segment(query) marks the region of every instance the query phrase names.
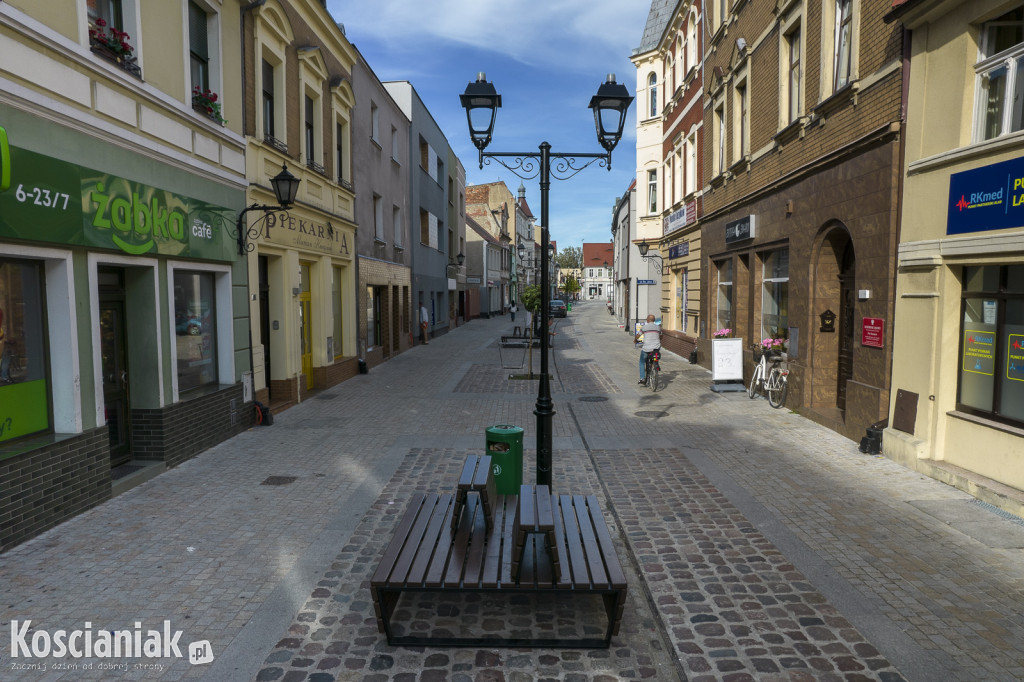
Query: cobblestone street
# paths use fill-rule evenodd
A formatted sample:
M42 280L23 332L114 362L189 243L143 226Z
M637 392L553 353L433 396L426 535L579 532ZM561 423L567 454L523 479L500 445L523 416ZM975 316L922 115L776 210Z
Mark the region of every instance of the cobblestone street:
M800 416L739 393L713 393L710 372L668 352L661 361L666 387L656 393L636 384L637 355L630 338L597 301L578 304L555 328L552 374L554 491L597 495L626 575L629 591L621 629L608 650L392 647L378 631L368 582L414 492L452 492L466 455L482 451L486 427L510 423L525 427L525 482L534 482L536 382L508 377L529 372L527 349L500 348L498 338L513 328L508 317L472 321L278 415L270 428L254 428L0 556L1 622L32 620L29 631L160 629L165 619L182 632L181 645L208 639L215 660L194 666L184 658L144 658L159 670L100 670L103 659L66 659L75 669L19 669L8 632L0 632L0 680L190 679L334 682L338 680L512 680L858 681L1024 680L1024 523L940 482L857 450L857 444ZM511 597L506 604L466 609L466 618L486 629L523 607Z

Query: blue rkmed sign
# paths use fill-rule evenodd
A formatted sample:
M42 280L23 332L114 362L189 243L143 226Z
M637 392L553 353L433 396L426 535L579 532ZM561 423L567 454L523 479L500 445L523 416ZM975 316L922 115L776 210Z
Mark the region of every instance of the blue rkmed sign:
M1011 228L1024 226L1024 157L950 175L947 223L947 234L958 234Z

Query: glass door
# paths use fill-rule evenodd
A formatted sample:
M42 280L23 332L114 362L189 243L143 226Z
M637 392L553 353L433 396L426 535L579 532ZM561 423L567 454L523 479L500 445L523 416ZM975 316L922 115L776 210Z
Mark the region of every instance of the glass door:
M130 459L130 409L125 327L124 276L121 269L104 269L99 271L100 296L99 315L105 416L108 429L111 466L116 467Z

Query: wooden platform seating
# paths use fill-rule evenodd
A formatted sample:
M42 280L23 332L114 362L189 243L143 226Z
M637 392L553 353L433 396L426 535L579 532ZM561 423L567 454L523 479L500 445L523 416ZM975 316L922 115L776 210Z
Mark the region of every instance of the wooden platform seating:
M379 629L392 645L555 647L608 648L621 623L627 591L626 581L596 496L551 493L547 486L522 485L519 495L495 495L489 456L469 455L454 493L415 493L372 577L371 588ZM415 628L396 627L392 620L401 598L430 592L487 595L551 595L547 600L601 597L607 624L603 631L585 627L582 636L569 638L552 631L524 634L513 629L494 636L457 634L445 629L433 633L422 624Z

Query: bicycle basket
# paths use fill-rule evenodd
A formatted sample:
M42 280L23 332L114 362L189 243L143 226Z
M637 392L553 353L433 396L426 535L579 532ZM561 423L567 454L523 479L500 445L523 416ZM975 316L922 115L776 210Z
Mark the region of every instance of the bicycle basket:
M753 360L756 364L760 362L763 354L761 348L757 346L753 347Z

